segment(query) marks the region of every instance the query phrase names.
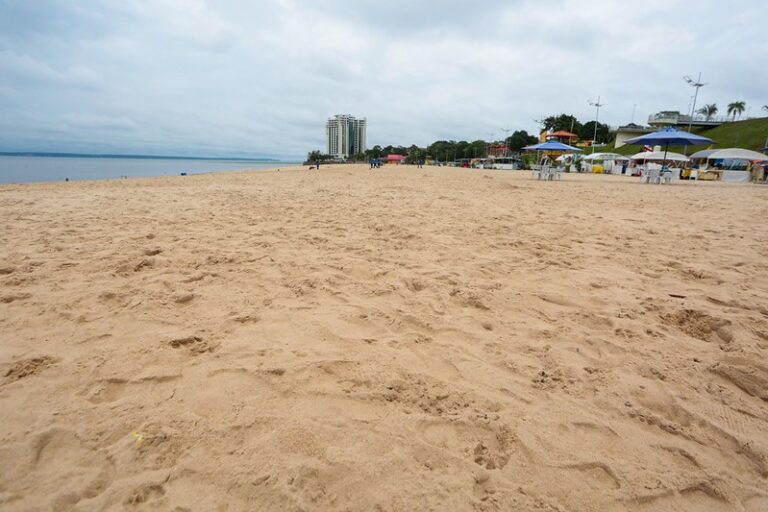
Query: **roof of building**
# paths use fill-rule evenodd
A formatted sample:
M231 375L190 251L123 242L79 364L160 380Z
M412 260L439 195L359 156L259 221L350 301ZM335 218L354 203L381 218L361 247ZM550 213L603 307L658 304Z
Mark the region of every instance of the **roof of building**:
M559 137L578 138L578 135L567 131L561 130L560 130L547 135L548 136Z

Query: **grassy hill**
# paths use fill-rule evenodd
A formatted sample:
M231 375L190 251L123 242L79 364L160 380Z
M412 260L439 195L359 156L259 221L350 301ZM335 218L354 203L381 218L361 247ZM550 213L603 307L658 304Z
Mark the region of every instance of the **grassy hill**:
M768 117L726 123L713 128L693 128L692 132L715 140L714 148L727 148L736 147L759 151L766 147L766 140L768 136ZM612 143L602 148L597 148L596 151L605 152L614 152L626 155L633 155L640 151L641 147L626 145L616 149ZM688 154L699 150L708 148L708 146L688 146ZM669 151L683 153L685 149L681 146L670 146ZM586 154L592 151L586 150Z

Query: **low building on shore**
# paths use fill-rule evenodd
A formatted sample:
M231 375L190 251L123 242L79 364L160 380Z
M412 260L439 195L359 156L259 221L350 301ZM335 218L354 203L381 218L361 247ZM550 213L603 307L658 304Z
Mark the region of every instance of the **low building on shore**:
M626 140L634 137L653 132L653 128L641 126L634 123L629 123L629 124L610 129L615 135L615 140L614 147L617 148L624 146Z

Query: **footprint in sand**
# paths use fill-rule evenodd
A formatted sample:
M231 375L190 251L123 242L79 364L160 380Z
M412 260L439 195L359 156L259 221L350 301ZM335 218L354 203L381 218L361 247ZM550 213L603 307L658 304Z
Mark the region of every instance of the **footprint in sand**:
M169 398L173 393L173 382L181 378L181 374L159 374L141 377L131 380L115 377L98 381L84 390L80 395L85 395L90 402L96 404L113 402L127 396L134 396L141 400L154 400L158 402Z
M156 501L163 497L166 493L164 486L158 483L145 483L134 489L131 493L122 503L126 505L133 506Z
M196 335L192 336L189 336L172 339L166 342L167 345L175 349L186 348L191 353L196 355L215 351L215 346L205 340L201 337Z
M6 475L3 491L21 497L13 503L17 510L69 510L79 504L82 510L94 508L87 505L88 501L100 495L110 487L115 476L115 468L112 459L106 454L91 447L80 439L78 435L71 431L62 429L53 429L35 435L27 446L21 445L17 448L28 453L27 457L17 456L17 463L4 468ZM47 506L40 501L40 496L55 496Z
M15 381L38 374L47 368L54 365L57 361L57 359L50 356L41 356L38 357L23 359L12 364L6 372L4 376L6 383Z
M768 401L768 367L762 365L756 362L760 357L755 355L755 359L739 358L740 357L727 358L717 363L710 368L711 372L724 378L751 396L757 397L764 401Z
M18 301L22 301L30 298L33 296L29 293L17 293L15 294L10 294L4 295L0 297L0 302L6 304Z
M733 339L733 335L730 327L731 323L729 320L714 317L706 313L692 309L683 309L674 313L662 314L661 319L667 325L679 329L690 336L703 341L712 342L722 341L729 344Z

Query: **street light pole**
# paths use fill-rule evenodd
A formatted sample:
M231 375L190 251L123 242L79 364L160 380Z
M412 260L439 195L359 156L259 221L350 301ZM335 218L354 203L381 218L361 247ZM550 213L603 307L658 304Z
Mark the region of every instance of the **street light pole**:
M589 104L596 107L596 113L594 131L593 139L592 144L592 153L596 152L595 151L595 146L597 131L599 115L599 108L605 105L600 103L600 96L598 96L597 102L592 102L591 100L587 100Z
M697 80L695 81L688 76L683 76L684 80L690 85L695 88L695 92L691 109L689 120L688 132L690 133L692 128L692 121L695 109L699 88L700 88L707 84L701 82L701 72L699 72Z

